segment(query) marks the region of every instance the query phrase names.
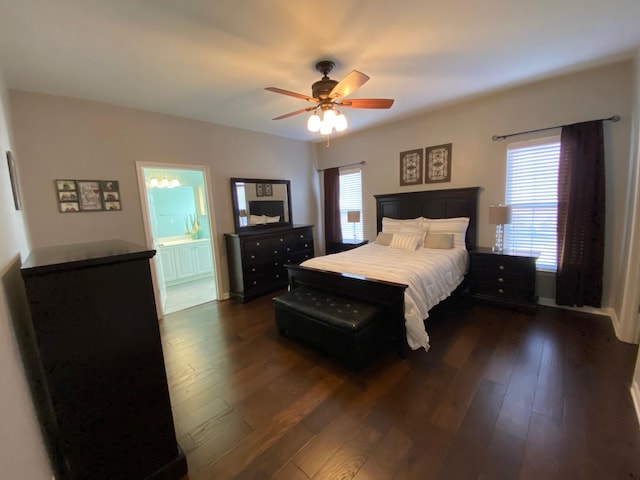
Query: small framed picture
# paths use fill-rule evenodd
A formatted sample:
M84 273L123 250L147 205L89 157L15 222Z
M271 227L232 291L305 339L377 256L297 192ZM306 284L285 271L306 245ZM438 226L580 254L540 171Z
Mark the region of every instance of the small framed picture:
M273 196L272 185L271 183L268 183L264 184L264 196Z
M264 195L264 185L266 184L258 183L256 185L256 196L259 197L263 197Z
M80 212L79 203L77 202L63 202L59 204L60 211L64 213L76 212Z
M119 201L109 201L104 203L105 210L110 211L114 211L121 210L121 206Z
M423 149L416 149L414 150L406 151L400 153L400 185L403 186L422 184Z
M71 191L71 190L75 191L76 189L76 185L74 180L56 180L56 184L58 192L59 191Z
M451 182L452 151L452 143L450 143L426 148L426 152L425 183Z

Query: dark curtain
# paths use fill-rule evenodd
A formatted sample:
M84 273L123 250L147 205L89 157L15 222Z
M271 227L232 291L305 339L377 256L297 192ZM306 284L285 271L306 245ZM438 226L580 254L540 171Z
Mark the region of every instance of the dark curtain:
M556 303L560 305L601 307L605 222L605 177L603 128L602 121L592 121L562 127L558 183L558 217L557 221L558 245L558 267L556 279Z
M325 232L325 245L330 241L342 242L342 236L340 218L340 198L339 177L340 175L338 167L324 170L325 215L325 220L324 224Z

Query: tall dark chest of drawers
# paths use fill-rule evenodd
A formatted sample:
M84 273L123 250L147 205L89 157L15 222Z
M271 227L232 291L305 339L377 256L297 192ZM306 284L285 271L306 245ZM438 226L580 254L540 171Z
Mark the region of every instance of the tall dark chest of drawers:
M258 233L225 234L229 270L230 294L240 301L246 302L270 292L285 287L288 282L287 271L284 265L293 264L298 264L314 256L313 226L306 225L287 228L276 228Z
M470 252L471 259L469 281L470 294L476 299L508 307L515 307L523 311L532 312L536 307L537 302L536 289L536 260L540 254L536 252L523 252L506 250L499 253L493 252L491 248L480 247Z
M64 480L178 480L187 473L187 463L176 439L154 298L149 261L156 251L118 240L35 249L21 268L31 315L20 327L20 341L36 404L57 479Z

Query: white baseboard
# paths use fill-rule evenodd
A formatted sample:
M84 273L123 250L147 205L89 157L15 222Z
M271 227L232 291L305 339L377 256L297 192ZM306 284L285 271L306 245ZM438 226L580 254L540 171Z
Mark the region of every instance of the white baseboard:
M604 308L584 307L571 307L569 306L557 305L553 299L549 298L540 297L538 303L541 305L557 308L605 316L610 317L616 336L619 340L624 341L621 337L621 328L619 320L614 309L608 307Z
M636 415L640 426L640 385L637 381L633 381L631 387L631 395L634 405L636 411Z

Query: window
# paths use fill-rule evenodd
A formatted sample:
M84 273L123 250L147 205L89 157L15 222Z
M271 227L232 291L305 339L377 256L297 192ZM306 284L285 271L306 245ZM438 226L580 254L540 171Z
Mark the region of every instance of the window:
M341 170L339 182L340 184L340 220L343 240L354 240L363 239L362 206L362 192L361 171L360 167L355 169ZM349 223L347 212L356 211L360 212L360 221L357 223Z
M508 146L507 159L506 203L512 206L512 222L505 226L505 247L542 252L536 263L538 270L557 271L557 208L558 204L557 187L560 146L560 136L556 136L532 141L515 143Z

